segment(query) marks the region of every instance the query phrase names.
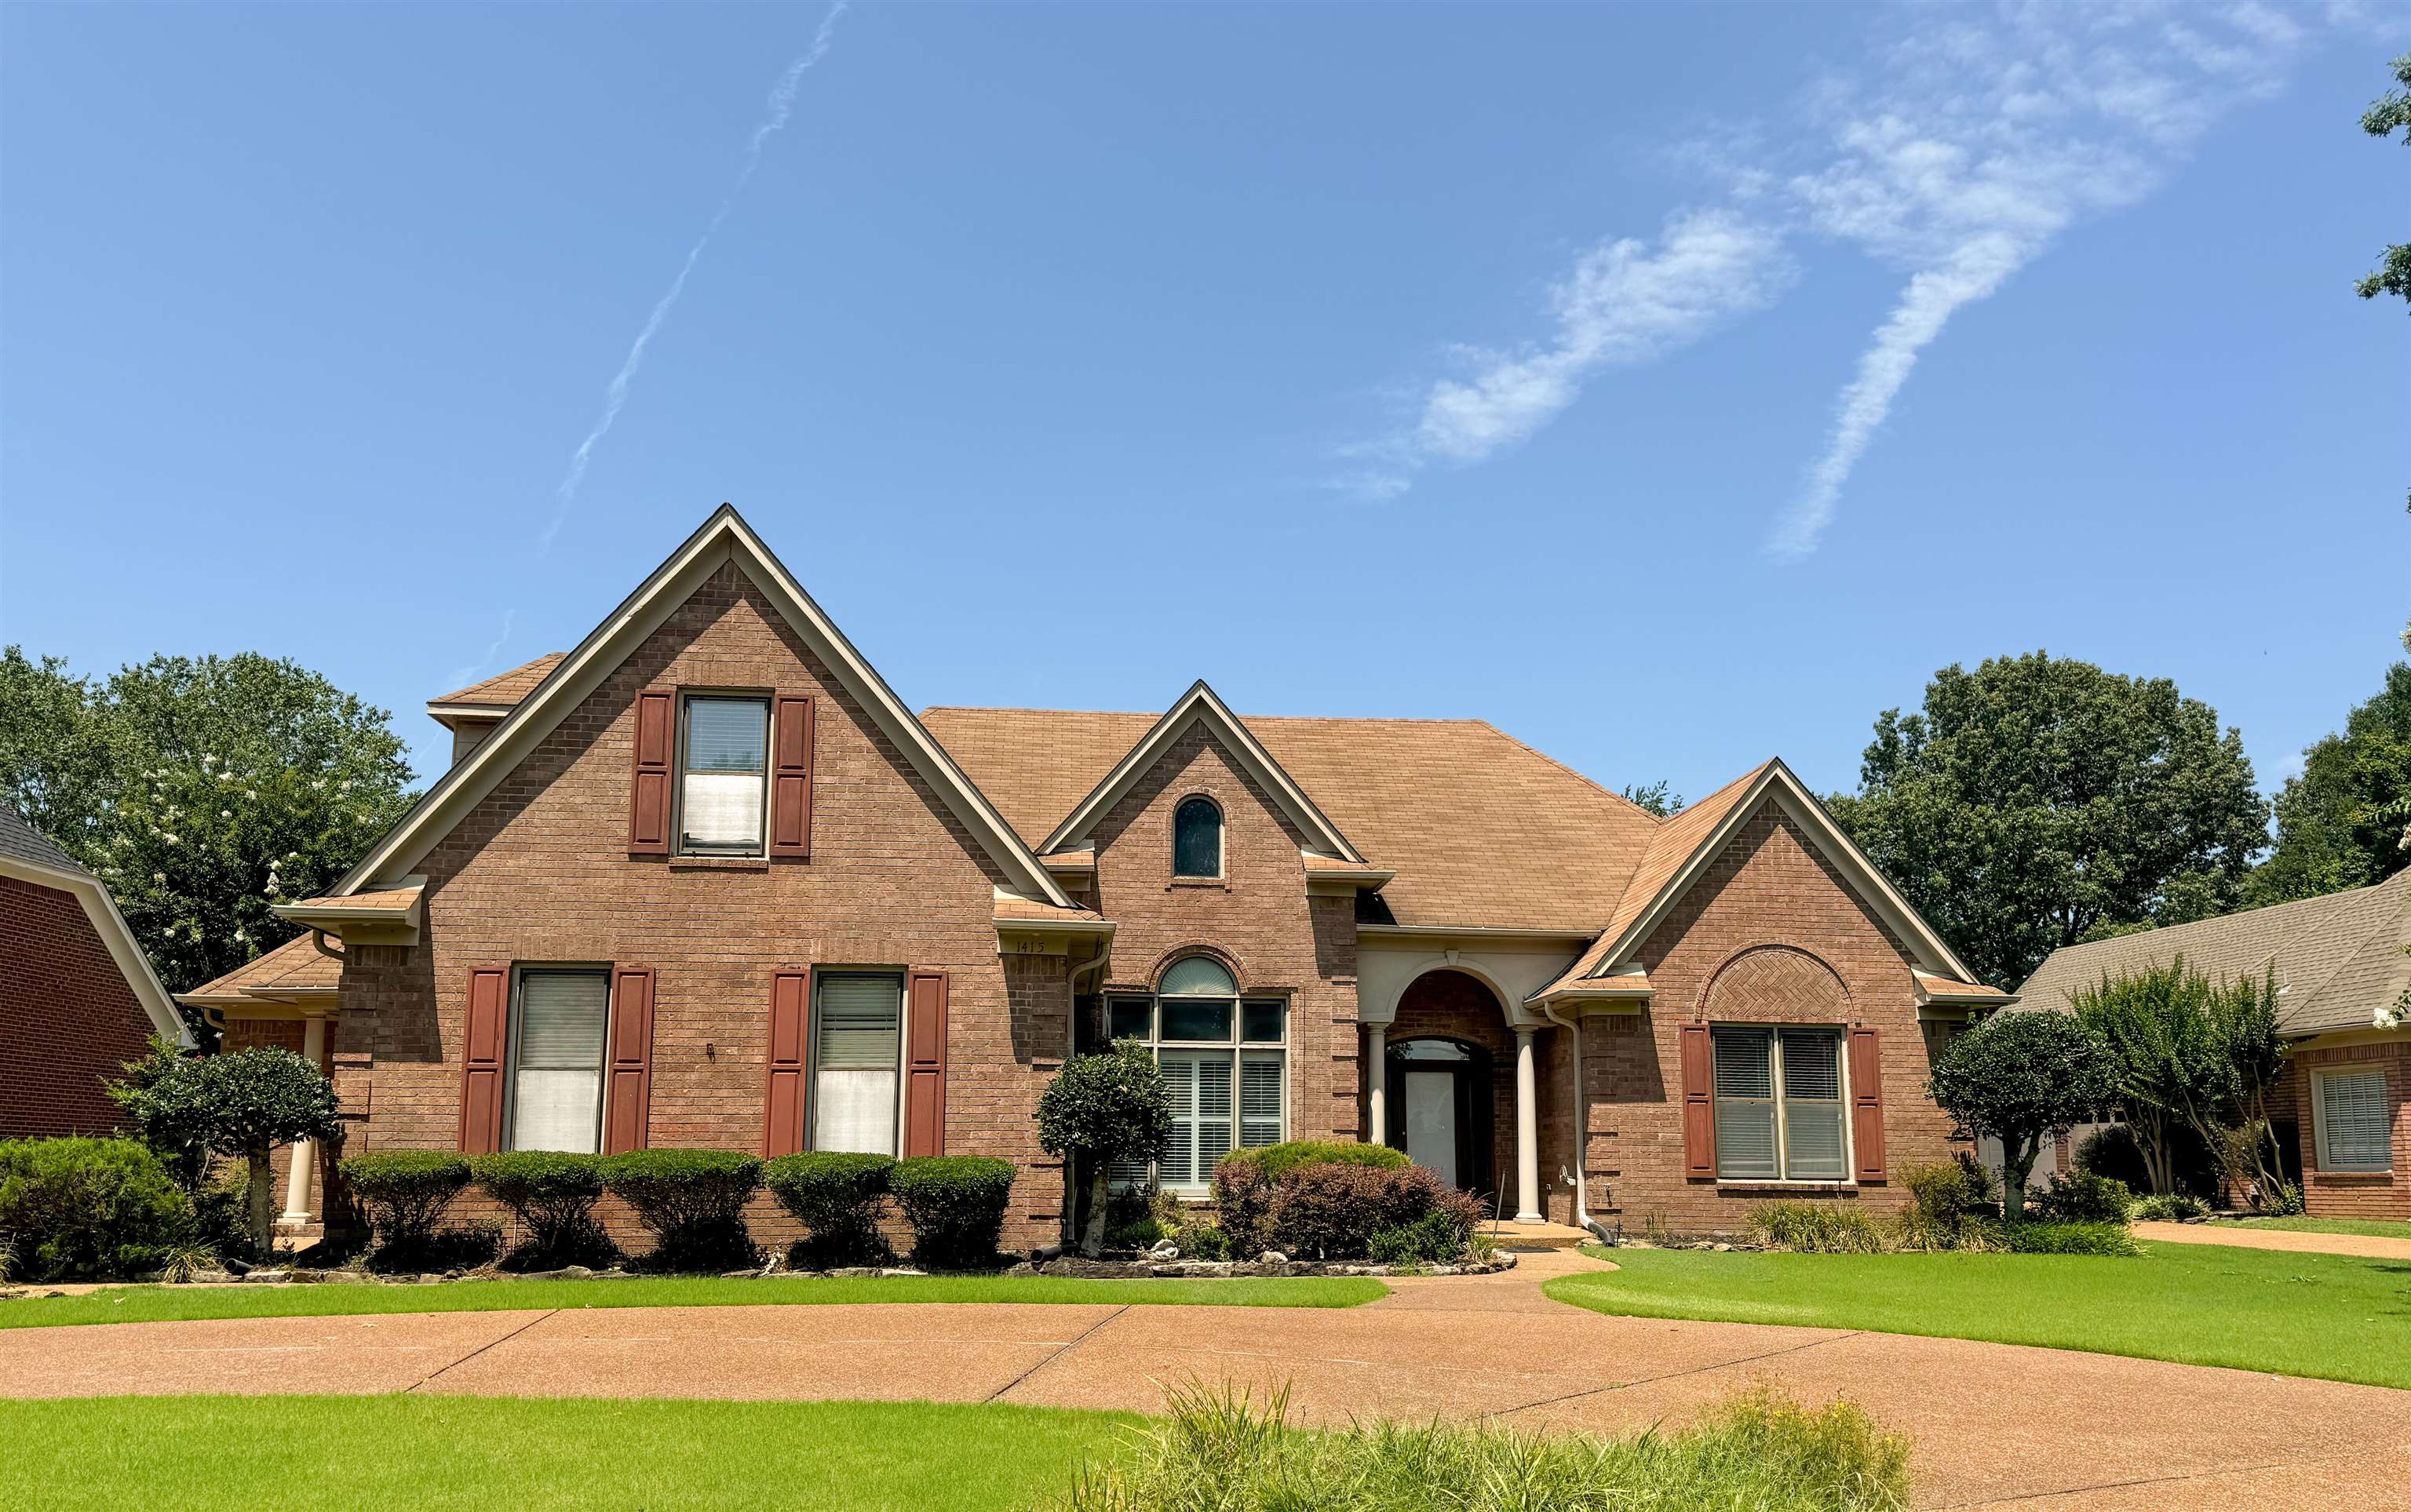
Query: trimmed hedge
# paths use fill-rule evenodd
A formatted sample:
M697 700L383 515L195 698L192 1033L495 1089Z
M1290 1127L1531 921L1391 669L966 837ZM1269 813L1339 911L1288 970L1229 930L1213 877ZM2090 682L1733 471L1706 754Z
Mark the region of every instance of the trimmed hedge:
M136 1140L60 1138L0 1141L0 1273L16 1280L41 1282L110 1278L153 1269L174 1249L190 1243L195 1226L192 1203L156 1155Z
M915 1232L914 1260L936 1267L968 1269L984 1266L994 1258L1016 1170L1006 1160L972 1156L928 1156L908 1158L894 1166L889 1187Z
M469 1160L456 1153L435 1151L399 1151L357 1156L342 1160L337 1168L344 1184L369 1211L379 1263L395 1266L415 1266L454 1258L440 1243L437 1227L450 1202L472 1180Z
M621 1255L592 1211L605 1189L601 1156L563 1152L520 1151L483 1155L471 1161L471 1176L481 1189L511 1212L525 1230L525 1238L504 1257L505 1267L521 1270L551 1270L572 1265L598 1267L615 1263Z
M1220 1223L1235 1254L1250 1258L1275 1245L1271 1211L1282 1182L1297 1170L1323 1165L1390 1170L1405 1169L1412 1164L1406 1152L1383 1145L1352 1141L1294 1141L1279 1144L1233 1152L1218 1162L1213 1178L1213 1195Z
M2002 1233L2009 1251L2023 1254L2131 1257L2142 1253L2123 1223L2093 1222L2028 1222L2003 1226Z
M644 1264L651 1270L722 1272L758 1265L762 1258L744 1223L743 1207L762 1183L763 1160L730 1150L647 1149L603 1157L599 1165L606 1189L629 1203L656 1243Z
M1351 1165L1383 1170L1402 1170L1412 1163L1405 1151L1384 1145L1354 1141L1294 1141L1279 1144L1232 1152L1220 1162L1224 1166L1235 1162L1250 1163L1275 1183L1300 1168L1314 1165Z
M882 1199L887 1192L898 1161L884 1155L840 1152L808 1152L778 1156L764 1167L764 1183L780 1203L808 1229L808 1237L795 1247L796 1262L807 1268L877 1265L890 1258L890 1246L878 1227Z

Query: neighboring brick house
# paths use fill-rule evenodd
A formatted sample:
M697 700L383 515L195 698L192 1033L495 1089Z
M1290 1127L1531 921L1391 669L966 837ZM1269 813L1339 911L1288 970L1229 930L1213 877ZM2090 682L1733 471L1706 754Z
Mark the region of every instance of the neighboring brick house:
M4 807L0 807L0 1139L102 1133L119 1127L120 1113L100 1084L121 1075L123 1063L139 1057L152 1035L189 1047L191 1036L101 881Z
M1899 1164L1944 1156L1949 1125L1921 1094L1934 1035L2007 996L1979 985L1779 763L1767 763L1667 823L1480 721L1237 718L1201 681L1161 716L905 706L733 510L722 509L577 647L430 704L456 736L456 763L330 895L278 909L314 933L199 993L237 1034L315 1035L352 1122L348 1149L710 1146L778 1153L814 1147L1001 1156L1019 1166L1007 1242L1051 1242L1063 1221L1064 1172L1038 1147L1037 1099L1067 1054L1129 1034L1153 1044L1175 1089L1178 1131L1153 1175L1193 1195L1229 1148L1296 1138L1387 1139L1515 1216L1736 1230L1773 1195L1900 1206Z
M2046 959L2020 991L2028 1009L2068 1010L2081 990L2176 957L2217 981L2273 973L2279 991L2279 1027L2289 1061L2270 1099L2281 1150L2299 1153L2305 1207L2313 1215L2411 1218L2411 1024L2395 1022L2394 1010L2411 983L2411 869L2369 887L2060 949Z

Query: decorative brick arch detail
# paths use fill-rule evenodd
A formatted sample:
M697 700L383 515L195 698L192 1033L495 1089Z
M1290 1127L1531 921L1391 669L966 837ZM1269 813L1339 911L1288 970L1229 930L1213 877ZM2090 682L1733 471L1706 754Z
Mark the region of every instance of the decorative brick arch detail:
M1228 970L1241 992L1256 990L1259 984L1253 983L1245 967L1235 954L1218 945L1202 941L1191 941L1174 946L1161 954L1147 971L1145 981L1149 991L1159 985L1164 974L1180 960L1202 956L1215 961Z
M1815 953L1792 945L1764 944L1742 950L1718 967L1702 996L1701 1017L1732 1021L1814 1023L1842 1023L1853 1020L1853 1003L1848 989L1833 967Z

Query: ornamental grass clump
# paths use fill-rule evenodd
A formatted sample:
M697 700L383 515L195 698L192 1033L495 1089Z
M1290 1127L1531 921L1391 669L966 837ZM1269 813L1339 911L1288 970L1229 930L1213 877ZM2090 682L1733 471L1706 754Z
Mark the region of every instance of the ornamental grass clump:
M1170 1417L1138 1432L1118 1455L1082 1466L1062 1512L1158 1512L1173 1508L1239 1512L1390 1512L1401 1508L1637 1512L1641 1509L1782 1508L1789 1512L1889 1512L1907 1506L1907 1440L1882 1432L1863 1410L1845 1402L1809 1410L1764 1390L1735 1398L1685 1430L1616 1438L1535 1433L1490 1424L1362 1422L1344 1430L1316 1432L1291 1424L1285 1390L1260 1408L1245 1392L1191 1386L1169 1392Z
M628 1203L656 1244L641 1262L646 1270L723 1272L758 1266L762 1258L746 1227L742 1210L762 1183L763 1160L730 1150L646 1149L604 1157L599 1166L606 1189Z
M793 1247L790 1263L801 1270L880 1265L891 1258L890 1245L879 1227L880 1214L898 1161L884 1155L841 1152L805 1152L775 1157L764 1167L764 1183L772 1195L807 1230L807 1237Z
M1016 1171L1011 1161L972 1156L922 1156L899 1161L890 1178L890 1189L915 1232L913 1258L924 1266L947 1269L978 1269L993 1265Z
M516 1150L479 1156L470 1165L475 1185L509 1211L521 1228L523 1238L502 1258L504 1269L527 1271L553 1270L570 1266L606 1267L619 1261L620 1253L593 1212L605 1189L600 1157L590 1154Z
M369 1258L377 1268L394 1270L442 1268L478 1247L460 1233L446 1234L438 1228L453 1199L470 1184L471 1169L468 1160L456 1153L434 1151L401 1151L356 1156L341 1161L337 1169L344 1185L367 1210L375 1243Z
M1860 1207L1800 1201L1777 1201L1761 1204L1751 1216L1752 1231L1761 1243L1772 1248L1806 1253L1837 1254L1878 1254L1886 1247L1884 1234L1875 1219Z

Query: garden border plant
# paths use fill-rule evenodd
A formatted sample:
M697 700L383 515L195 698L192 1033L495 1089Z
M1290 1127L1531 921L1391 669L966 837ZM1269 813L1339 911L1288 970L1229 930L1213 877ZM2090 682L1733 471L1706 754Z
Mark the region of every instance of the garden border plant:
M534 1271L580 1266L597 1268L617 1264L622 1255L593 1212L606 1188L600 1157L591 1154L541 1151L507 1151L480 1155L470 1161L470 1176L479 1188L511 1213L525 1236L502 1258L505 1269Z
M452 1201L472 1181L469 1158L453 1152L415 1150L371 1153L344 1158L337 1168L344 1184L367 1210L375 1243L367 1258L373 1269L390 1271L448 1270L485 1263L499 1248L499 1232L481 1228L443 1228L439 1227Z
M758 1267L763 1260L743 1218L744 1206L761 1185L764 1161L758 1156L724 1150L666 1148L635 1150L603 1157L599 1169L607 1190L628 1203L641 1225L655 1240L653 1250L635 1261L639 1269L659 1272L720 1272Z
M806 1228L807 1235L789 1251L788 1263L795 1269L823 1269L884 1265L892 1258L892 1249L878 1223L898 1161L886 1155L845 1152L802 1152L771 1158L763 1169L763 1184L788 1213Z
M911 1156L896 1164L889 1179L890 1190L916 1235L912 1257L916 1263L934 1268L968 1270L990 1267L998 1257L998 1244L1017 1170L1011 1162L987 1156Z

